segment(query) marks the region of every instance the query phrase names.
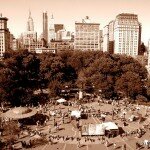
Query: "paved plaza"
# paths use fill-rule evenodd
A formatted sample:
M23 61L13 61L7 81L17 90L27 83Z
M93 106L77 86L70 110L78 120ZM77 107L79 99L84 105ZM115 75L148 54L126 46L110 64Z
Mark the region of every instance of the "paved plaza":
M81 106L74 103L68 106L62 104L54 105L50 104L37 108L38 111L43 114L49 116L49 119L42 125L28 125L28 128L30 128L30 131L36 131L39 135L39 133L44 135L48 142L44 144L40 145L35 145L27 149L34 150L74 150L78 149L83 150L97 150L99 149L104 150L123 149L123 145L126 145L126 150L133 150L137 149L136 142L141 143L141 149L147 149L143 145L144 140L150 140L150 130L149 126L146 128L143 127L150 124L150 114L149 107L144 106L132 105L125 106L120 104L106 104L108 103L94 101L94 102L85 103ZM81 136L82 132L77 126L78 122L80 127L89 124L101 124L102 122L101 118L97 115L100 109L100 114L106 114L104 122L114 122L125 131L126 134L122 136L118 135L118 136L108 138L104 136ZM87 119L79 119L79 123L76 119L71 119L69 115L62 118L62 114L66 114L74 110L80 110L83 108L89 110ZM27 141L31 140L36 139L36 134L31 134L24 130L17 141L14 145L15 149L22 147L21 141ZM132 114L137 115L142 115L145 119L140 122L139 119L132 121L128 121L128 120ZM138 137L136 133L137 129L142 129L146 131L142 136ZM118 113L112 116L113 115L109 113L113 110L118 110L116 109L121 109ZM125 127L122 118L126 120L127 125ZM120 117L124 110L125 111L124 116ZM106 139L109 143L109 145L105 145ZM55 113L55 115L50 115L50 111L51 112ZM53 140L48 141L50 136ZM57 126L54 125L57 121ZM136 108L133 111L132 108ZM117 145L114 147L114 143Z

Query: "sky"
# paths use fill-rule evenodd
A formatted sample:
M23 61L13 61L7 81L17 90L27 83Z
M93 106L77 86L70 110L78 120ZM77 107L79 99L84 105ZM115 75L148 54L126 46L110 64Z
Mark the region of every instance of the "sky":
M29 11L30 8L32 16L34 23L35 31L37 31L39 36L42 32L42 14L43 10L48 12L49 22L52 14L53 14L55 21L53 22L57 23L61 23L64 24L66 29L69 30L74 31L75 23L75 21L81 21L85 16L89 16L92 21L96 23L100 23L100 29L103 29L104 26L108 24L111 20L114 20L116 16L120 13L133 13L138 15L139 22L143 23L142 24L142 40L146 46L150 37L150 0L0 0L0 11L3 15L9 19L8 22L8 28L10 29L11 33L13 33L16 38L22 33L26 31L27 22Z

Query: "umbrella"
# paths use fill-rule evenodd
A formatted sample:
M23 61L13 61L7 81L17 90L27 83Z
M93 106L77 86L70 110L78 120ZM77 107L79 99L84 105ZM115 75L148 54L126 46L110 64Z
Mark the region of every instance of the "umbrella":
M36 114L37 112L38 111L34 108L22 107L18 107L11 109L7 111L7 112L3 114L3 117L15 119L21 119L30 117Z
M66 100L62 98L61 98L57 100L58 103L62 103L67 101Z

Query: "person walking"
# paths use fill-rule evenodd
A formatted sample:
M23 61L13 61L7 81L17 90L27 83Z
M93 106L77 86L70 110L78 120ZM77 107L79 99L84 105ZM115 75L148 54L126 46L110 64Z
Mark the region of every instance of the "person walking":
M81 144L80 146L80 140L78 140L77 147L78 148L80 148Z
M51 128L49 126L49 135L51 132Z
M126 150L126 144L125 144L123 145L122 146L122 150Z
M108 140L106 140L105 145L107 148L109 145L109 144Z
M113 149L115 150L117 145L115 144L117 143L113 143Z

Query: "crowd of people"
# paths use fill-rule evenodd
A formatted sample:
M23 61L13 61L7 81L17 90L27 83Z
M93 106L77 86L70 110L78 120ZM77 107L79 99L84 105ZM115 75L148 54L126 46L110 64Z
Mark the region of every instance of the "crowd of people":
M82 114L80 118L75 118L75 130L81 132L81 128L82 124L81 125L80 120L82 120L82 115L85 115L88 117L86 119L93 117L94 118L98 118L100 123L101 122L106 122L104 121L109 119L108 118L117 123L117 120L120 120L123 126L124 127L128 126L131 122L127 116L127 114L131 114L132 115L136 114L138 116L137 120L140 125L141 121L140 107L145 107L145 113L142 117L150 118L150 107L146 106L140 106L132 104L131 104L125 100L119 101L99 99L94 99L93 97L90 101L91 105L86 105L85 101L84 104L79 104L76 100L67 102L67 107L59 105L56 101L52 100L51 100L46 104L42 105L40 104L36 107L38 114L42 114L47 116L45 120L41 124L40 120L37 120L34 129L28 128L23 128L18 137L22 137L20 135L23 135L23 132L26 131L30 138L31 137L35 135L38 135L46 138L49 144L53 144L59 142L64 142L71 141L77 143L77 147L80 148L82 142L87 143L93 143L98 142L96 143L104 144L106 147L113 146L113 149L116 149L117 145L117 143L113 142L107 138L103 136L99 137L99 136L90 137L92 136L85 136L83 137L81 133L79 137L75 136L69 135L66 136L62 135L58 135L62 125L67 124L73 123L71 115L72 108L75 108L81 112L81 114ZM137 129L124 130L124 132L120 133L121 138L128 137L137 137L139 140L146 132L150 132L150 121L146 124L147 123L142 123L142 125L138 126ZM142 143L136 142L135 144L137 149L142 145L148 148L149 148L150 144L149 139L145 139ZM0 125L2 129L4 125L9 123L12 120L9 118L3 118ZM28 141L30 142L22 141L21 142L22 147L32 147L32 144L33 145L31 140ZM101 107L106 104L107 105L111 105L112 109L109 111L104 111ZM41 127L48 127L48 132L44 133L40 131ZM126 150L127 145L122 143L122 147L121 145L122 150ZM96 102L98 107L97 108L92 105L92 102ZM2 136L2 132L0 132L0 136ZM54 122L50 125L49 122Z

